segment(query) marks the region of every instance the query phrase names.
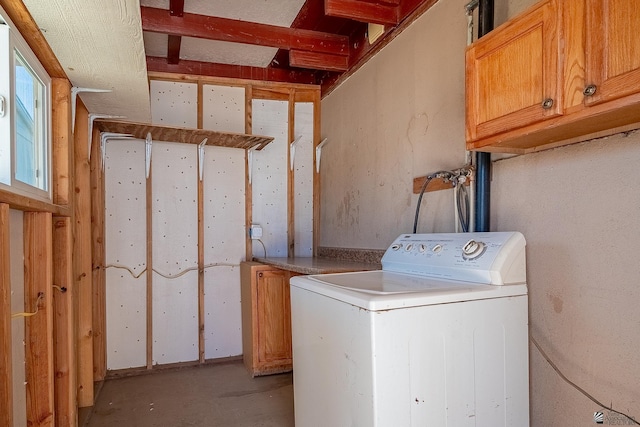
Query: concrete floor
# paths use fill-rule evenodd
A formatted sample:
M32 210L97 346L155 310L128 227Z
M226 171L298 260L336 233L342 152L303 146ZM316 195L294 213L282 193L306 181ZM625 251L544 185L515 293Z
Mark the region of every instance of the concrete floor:
M105 381L90 415L84 425L90 427L136 426L140 427L161 426L184 427L188 426L261 427L281 427L294 426L292 373L251 378L240 360L239 361L175 369L130 377L111 379Z

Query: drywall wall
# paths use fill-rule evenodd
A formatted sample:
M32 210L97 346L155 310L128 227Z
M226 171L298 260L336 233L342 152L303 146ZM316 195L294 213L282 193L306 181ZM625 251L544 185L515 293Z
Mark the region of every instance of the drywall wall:
M569 378L605 404L640 417L640 312L636 309L640 296L640 264L637 258L638 218L640 214L640 180L636 167L640 160L640 131L627 135L623 134L544 152L501 160L494 164L492 187L492 230L520 230L527 239L527 267L530 302L530 334L565 374ZM561 380L533 345L530 352L532 426L551 426L580 427L593 424L593 412L602 409ZM605 426L621 418L605 410Z
M637 217L640 212L639 179L635 169L640 157L640 134L632 133L544 152L500 160L495 163L492 184L492 230L521 230L527 239L527 261L531 333L566 375L603 402L640 418L640 358L640 319L637 313L639 265L633 249L638 232ZM438 169L454 167L464 160L464 53L466 25L462 2L439 2L386 47L378 55L322 101L322 135L329 141L322 154L321 175L321 246L385 248L396 235L407 230L417 200L411 194L410 179ZM532 345L530 349L531 421L532 427L555 426L580 427L594 424L592 412L601 409L563 382ZM425 202L429 207L422 215L421 231L452 231L450 200L429 194ZM531 0L496 3L496 25L532 4ZM621 425L623 419L605 410L605 423Z
M11 322L12 356L13 408L13 427L21 427L27 425L26 414L27 409L26 402L25 343L25 322L24 317L15 317ZM24 262L23 215L22 211L10 210L10 254L11 270L10 274L11 286L11 313L25 312L24 295Z
M464 1L441 1L425 14L322 101L322 137L328 139L321 156L321 213L320 246L386 248L398 235L412 230L417 196L412 194L413 179L441 169L449 169L464 166L464 50L466 43L467 22L464 12ZM445 232L454 230L452 191L444 191L425 195L418 232Z

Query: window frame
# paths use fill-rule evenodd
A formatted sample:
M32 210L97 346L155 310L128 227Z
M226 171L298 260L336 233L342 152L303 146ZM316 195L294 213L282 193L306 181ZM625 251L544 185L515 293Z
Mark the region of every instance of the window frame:
M0 188L14 193L48 202L52 202L52 125L51 78L22 36L0 8L0 31L5 32L0 37L0 74L10 75L8 84L0 85L0 94L4 98L6 114L0 120L5 120L0 136L1 151L9 150L10 178L8 183L0 181ZM38 117L33 119L43 125L35 127L40 132L37 151L41 155L45 157L43 164L44 170L41 177L35 179L44 179L44 189L28 184L16 178L17 148L17 130L16 121L17 117L16 86L16 67L18 56L29 71L42 85L41 103L38 107ZM4 162L0 167L6 167ZM9 130L5 129L8 123Z

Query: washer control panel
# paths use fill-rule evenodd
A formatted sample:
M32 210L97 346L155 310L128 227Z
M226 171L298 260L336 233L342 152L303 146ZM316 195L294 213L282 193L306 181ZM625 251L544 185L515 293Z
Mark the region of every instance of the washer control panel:
M488 284L524 283L526 273L524 256L525 240L520 232L487 232L485 233L458 233L412 234L401 235L390 245L382 259L383 270L394 272Z

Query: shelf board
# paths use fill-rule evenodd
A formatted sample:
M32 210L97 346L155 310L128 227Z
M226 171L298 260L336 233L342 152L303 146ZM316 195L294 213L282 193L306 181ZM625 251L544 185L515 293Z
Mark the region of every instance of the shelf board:
M151 133L152 140L159 141L198 144L202 142L204 138L208 139L206 145L245 149L256 147L257 150L261 150L268 144L273 141L273 137L222 132L200 129L173 127L131 122L96 119L94 126L102 132L111 132L116 133L129 134L139 139L146 139L147 134Z

